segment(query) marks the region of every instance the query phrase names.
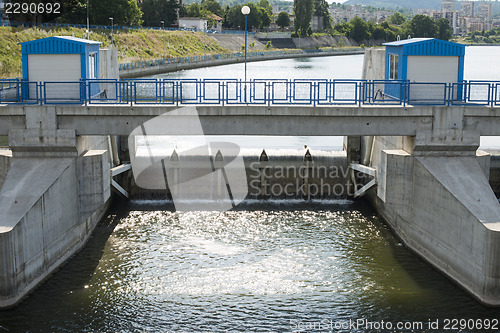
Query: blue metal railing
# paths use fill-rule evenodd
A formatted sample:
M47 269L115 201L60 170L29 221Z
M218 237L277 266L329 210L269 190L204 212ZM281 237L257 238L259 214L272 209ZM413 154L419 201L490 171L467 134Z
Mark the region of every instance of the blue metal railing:
M16 79L0 80L0 86L6 87L0 91L0 104L78 104L82 105L109 104L145 105L149 104L172 105L236 105L243 104L266 105L309 105L313 106L338 105L436 105L449 106L453 105L500 106L500 81L464 81L457 83L431 83L390 80L304 79L276 79L272 80L260 79L250 80L246 82L236 79L143 79L117 80L84 80L72 82L32 82Z
M174 64L189 63L194 63L225 59L235 59L244 57L244 53L240 52L230 53L206 55L192 56L170 58L142 61L127 63L123 63L119 65L119 70L121 71L138 69L156 66L162 66ZM358 51L364 52L364 49L360 48L353 48L348 50L342 49L314 49L310 50L294 49L288 50L256 51L248 52L246 57L250 58L271 57L277 56L292 55L317 53L334 54Z
M18 85L18 82L23 78L18 77L17 78L5 79L1 80L0 83L0 91L6 89L11 89L17 85Z

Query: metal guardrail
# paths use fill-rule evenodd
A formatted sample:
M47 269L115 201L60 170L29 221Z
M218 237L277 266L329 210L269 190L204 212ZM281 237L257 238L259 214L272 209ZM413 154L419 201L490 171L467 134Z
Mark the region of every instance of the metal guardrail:
M6 79L0 80L0 91L6 89L10 89L16 86L22 78L19 77L17 78Z
M245 34L245 31L239 30L223 30L219 31L214 29L199 30L192 28L153 27L135 26L127 26L113 25L113 27L109 25L89 25L89 29L104 29L111 30L112 27L114 31L115 30L155 30L178 31L198 31L208 33L233 34ZM17 27L21 26L28 27L41 27L45 28L68 27L79 28L83 29L87 29L87 25L83 24L52 23L39 23L35 25L33 22L23 22L1 21L0 26L8 26ZM247 32L247 34L251 35L255 34L255 32Z
M280 79L274 80L258 79L246 81L235 79L133 79L129 80L86 80L71 82L31 82L19 80L0 80L0 85L10 83L12 88L0 90L0 104L77 104L84 105L107 104L120 104L137 105L156 104L177 106L182 105L244 105L248 104L259 105L307 105L311 106L334 105L438 105L449 106L453 105L500 106L500 81L464 81L457 83L412 82L395 80L378 80L292 79Z
M244 57L244 52L239 52L235 53L230 53L206 55L181 57L160 59L127 63L123 63L118 66L120 71L137 69L158 66L163 66L172 64L189 63L196 63L216 60L225 59L235 59ZM348 50L342 49L312 49L308 50L296 49L287 50L265 51L254 51L246 53L248 58L270 57L275 56L311 54L315 53L336 54L349 53L355 51L365 52L363 48L353 48Z

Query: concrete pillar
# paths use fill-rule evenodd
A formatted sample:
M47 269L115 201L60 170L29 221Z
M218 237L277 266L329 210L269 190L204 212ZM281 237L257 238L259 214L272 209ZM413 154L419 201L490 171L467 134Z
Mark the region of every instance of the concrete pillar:
M361 158L361 137L359 136L345 136L343 146L344 152L345 150L347 154L347 158L348 162L354 162L359 163L359 162Z
M309 180L311 173L312 163L313 163L311 154L310 153L309 149L308 148L304 156L304 161L305 171L303 180L304 190L304 197L307 201L311 199L310 193L310 189Z
M224 160L222 154L220 150L218 150L215 156L214 163L214 167L216 171L217 175L217 195L220 197L222 194L223 189L226 185L225 180L223 176L223 172L222 170L224 167Z
M260 193L259 198L263 198L267 197L266 192L267 184L267 180L265 175L265 171L269 164L269 160L265 150L263 150L259 158L259 164L260 184Z
M0 180L1 184L0 195L0 308L9 307L17 303L61 265L83 247L96 225L105 213L110 200L110 168L107 148L108 142L106 137L77 137L74 130L59 130L54 106L25 106L26 129L10 129L9 134L10 151L0 154Z

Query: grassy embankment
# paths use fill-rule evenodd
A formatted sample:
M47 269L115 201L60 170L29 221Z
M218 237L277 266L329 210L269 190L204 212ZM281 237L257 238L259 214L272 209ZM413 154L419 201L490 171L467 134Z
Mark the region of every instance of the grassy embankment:
M202 33L185 31L164 31L144 30L115 30L113 36L114 46L118 51L119 63L162 58L164 54L168 57L174 57L221 53L230 52L215 41ZM27 29L4 27L0 27L0 78L11 78L21 76L22 63L21 58L21 47L18 43L36 39L34 28ZM42 29L38 28L36 32L36 38L43 38L53 36L68 36L83 37L85 29L65 28ZM97 30L91 32L91 39L102 42L102 47L107 47L111 45L111 30Z

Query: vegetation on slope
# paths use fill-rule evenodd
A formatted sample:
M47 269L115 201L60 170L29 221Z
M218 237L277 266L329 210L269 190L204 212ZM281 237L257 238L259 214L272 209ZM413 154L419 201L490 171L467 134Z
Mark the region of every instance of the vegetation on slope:
M138 30L129 31L115 30L113 36L113 45L118 51L119 62L129 62L156 59L164 57L174 57L221 53L230 52L215 41L203 33L187 31L172 31ZM19 43L36 39L34 28L26 29L20 28L0 27L0 78L9 78L21 76L22 65L21 56L21 47ZM43 29L37 28L36 33L36 38L43 38L53 36L73 36L82 38L85 30L74 28L63 28ZM111 30L97 30L91 32L91 39L102 42L102 47L111 47Z

